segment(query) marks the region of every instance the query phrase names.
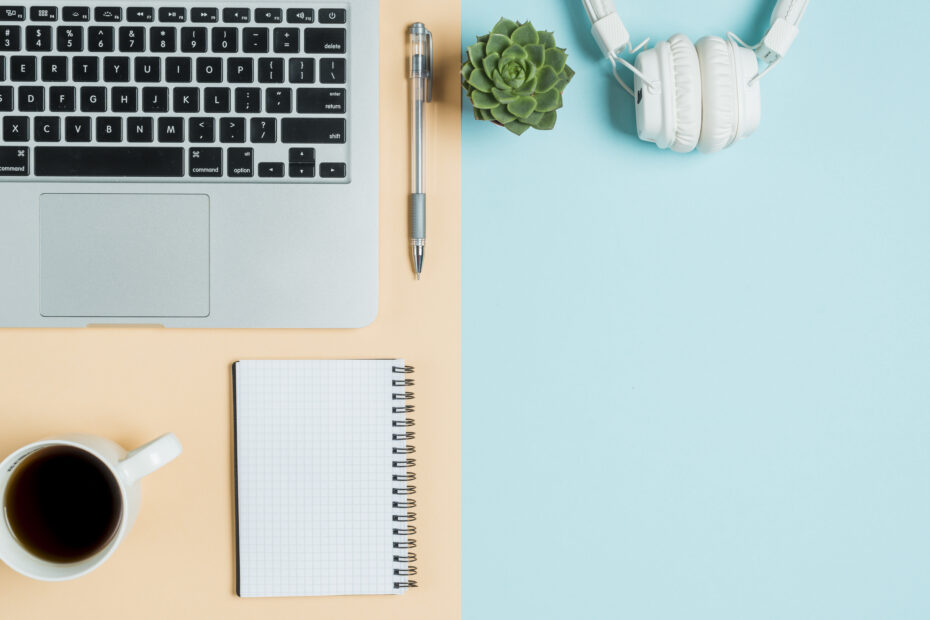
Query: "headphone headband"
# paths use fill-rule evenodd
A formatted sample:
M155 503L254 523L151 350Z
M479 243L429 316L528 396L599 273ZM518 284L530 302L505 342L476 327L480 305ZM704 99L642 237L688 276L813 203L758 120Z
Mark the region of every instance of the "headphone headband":
M798 26L809 4L809 0L777 0L771 19L771 25L761 42L752 47L758 58L771 65L782 59L798 35ZM630 35L619 16L613 0L582 0L592 25L592 33L602 52L609 59L620 55L622 49L630 47Z

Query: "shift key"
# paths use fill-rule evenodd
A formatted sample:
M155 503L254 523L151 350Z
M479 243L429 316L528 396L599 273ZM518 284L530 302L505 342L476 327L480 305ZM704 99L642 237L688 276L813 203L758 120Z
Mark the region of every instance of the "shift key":
M290 144L317 144L336 143L341 144L346 143L346 120L342 118L335 119L325 118L284 118L282 122L282 142Z
M25 147L0 147L0 176L28 176L29 172L29 148Z

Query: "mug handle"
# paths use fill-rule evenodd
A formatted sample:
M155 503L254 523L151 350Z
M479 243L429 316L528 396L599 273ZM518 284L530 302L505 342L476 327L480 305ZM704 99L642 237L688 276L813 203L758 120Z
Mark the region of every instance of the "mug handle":
M168 433L128 453L125 459L120 462L119 469L127 479L130 484L134 484L142 478L154 472L178 457L182 451L181 443L173 433Z

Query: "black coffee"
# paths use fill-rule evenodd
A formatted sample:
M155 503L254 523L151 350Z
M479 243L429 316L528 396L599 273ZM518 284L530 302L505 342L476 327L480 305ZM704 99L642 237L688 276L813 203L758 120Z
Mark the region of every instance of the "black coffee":
M121 498L117 480L102 461L82 450L65 446L43 448L29 456L17 466L8 483L3 504L10 529L22 545L35 556L55 563L70 563L86 559L102 549L108 544L116 532L121 520Z

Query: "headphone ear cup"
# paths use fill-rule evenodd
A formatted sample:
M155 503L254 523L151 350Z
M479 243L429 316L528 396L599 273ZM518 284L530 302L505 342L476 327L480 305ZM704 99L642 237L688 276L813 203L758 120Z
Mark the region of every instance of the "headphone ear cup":
M700 137L697 146L702 153L712 153L727 147L736 139L739 125L739 107L737 78L730 44L718 37L706 36L699 40L695 46L699 62L702 92L702 121Z
M668 40L672 70L673 83L662 88L671 87L674 91L674 138L670 146L673 151L684 153L692 151L697 145L701 134L702 118L702 95L701 72L698 55L695 47L684 34L676 34Z

